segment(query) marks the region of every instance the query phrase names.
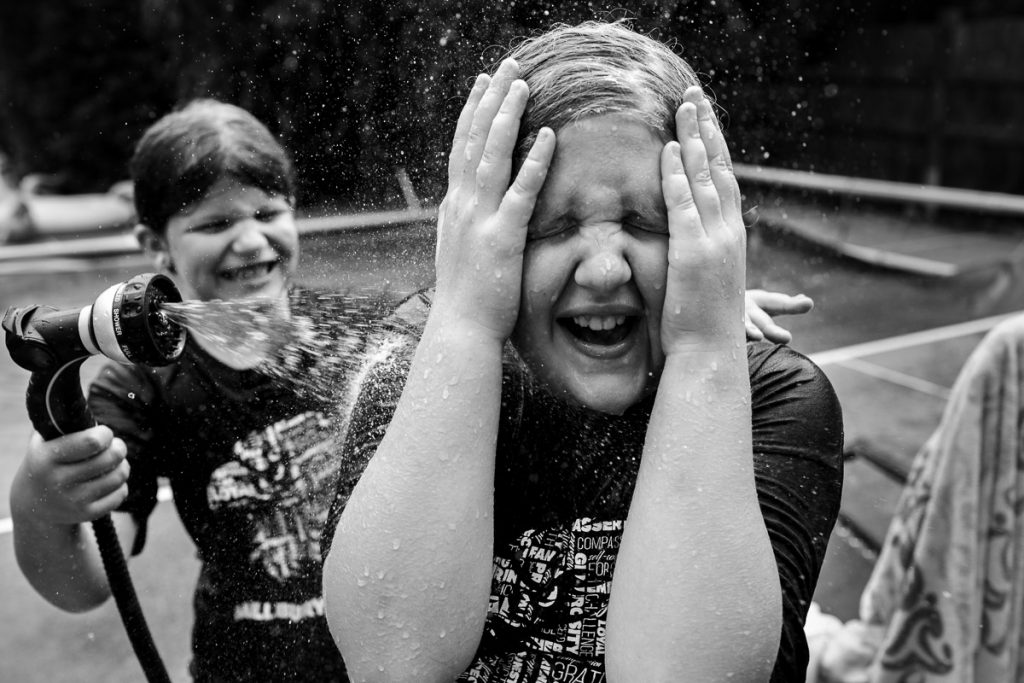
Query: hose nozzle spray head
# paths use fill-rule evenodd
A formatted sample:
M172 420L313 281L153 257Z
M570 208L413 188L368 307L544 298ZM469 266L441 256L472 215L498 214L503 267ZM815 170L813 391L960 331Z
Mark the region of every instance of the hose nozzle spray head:
M101 293L92 304L81 308L60 311L44 306L12 307L4 313L1 324L6 333L6 344L13 360L20 366L33 372L55 370L72 361L94 355L101 354L118 362L156 366L169 364L177 359L184 348L186 333L183 327L169 319L161 310L161 304L181 301L181 296L171 280L162 274L142 274L110 287Z
M111 287L99 295L93 304L81 308L61 311L39 305L7 309L0 324L6 333L6 344L12 358L18 365L31 372L26 399L30 420L46 440L91 427L94 421L81 390L79 368L87 357L101 354L116 361L131 364L164 365L175 361L184 349L186 334L184 328L169 319L161 310L161 304L181 301L180 294L170 279L160 274L143 274Z

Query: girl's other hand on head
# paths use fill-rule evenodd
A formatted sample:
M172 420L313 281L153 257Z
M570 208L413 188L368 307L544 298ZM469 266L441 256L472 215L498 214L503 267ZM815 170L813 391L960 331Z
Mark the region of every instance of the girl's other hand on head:
M662 184L669 220L669 264L661 329L662 343L666 354L689 348L711 348L743 342L744 333L745 230L741 215L740 193L726 145L710 104L698 86L689 89L676 115L677 140L666 144L662 156Z
M439 212L436 260L437 285L432 312L445 318L447 324L468 324L489 337L502 342L511 334L518 313L523 257L528 224L553 156L555 137L551 130L542 129L514 181L509 185L517 135L528 97L528 86L518 78L518 65L512 60L505 60L492 78L479 75L459 118L449 159L449 187Z

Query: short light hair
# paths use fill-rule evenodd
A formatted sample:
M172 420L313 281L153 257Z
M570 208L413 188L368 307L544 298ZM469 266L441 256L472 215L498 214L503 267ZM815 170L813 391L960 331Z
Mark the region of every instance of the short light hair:
M686 61L663 42L637 32L622 20L614 22L589 21L578 25L557 25L545 33L526 39L514 47L507 55L515 59L530 90L529 100L521 124L516 151L516 167L527 153L541 127L548 127L557 132L567 125L588 117L614 113L632 116L664 135L666 140L675 138L675 114L688 87L700 84L696 74Z

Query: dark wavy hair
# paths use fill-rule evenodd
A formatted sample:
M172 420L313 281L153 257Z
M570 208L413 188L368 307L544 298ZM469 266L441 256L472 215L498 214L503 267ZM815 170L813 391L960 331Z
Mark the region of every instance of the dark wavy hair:
M192 101L182 108L164 116L149 127L137 144L130 166L134 189L134 199L138 220L158 233L163 233L170 218L203 198L220 179L230 177L269 193L293 198L295 194L294 170L289 155L265 125L244 109L218 100L204 98Z
M515 59L530 90L529 100L522 120L516 151L516 167L526 155L541 127L549 127L557 133L566 125L588 117L613 113L632 116L666 136L666 140L675 138L674 116L687 88L700 84L697 75L685 60L664 43L635 31L623 20L612 22L588 21L575 26L560 24L541 34L524 40L512 48L505 56Z

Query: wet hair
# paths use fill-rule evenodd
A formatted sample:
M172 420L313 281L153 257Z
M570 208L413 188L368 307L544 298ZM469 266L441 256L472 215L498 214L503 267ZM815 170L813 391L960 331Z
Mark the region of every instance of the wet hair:
M557 132L567 125L588 117L614 113L632 116L664 135L666 140L675 138L675 115L687 88L700 84L694 70L665 43L632 30L626 22L620 20L613 23L592 21L576 25L557 25L545 33L526 39L511 49L506 56L515 59L530 90L530 97L522 120L516 151L516 167L527 154L540 128L546 126Z
M228 177L275 195L295 197L295 182L293 165L286 151L269 130L254 116L240 107L212 99L197 99L178 110L162 117L148 128L136 146L130 167L134 188L134 201L139 222L162 234L173 216L205 197L216 182Z

